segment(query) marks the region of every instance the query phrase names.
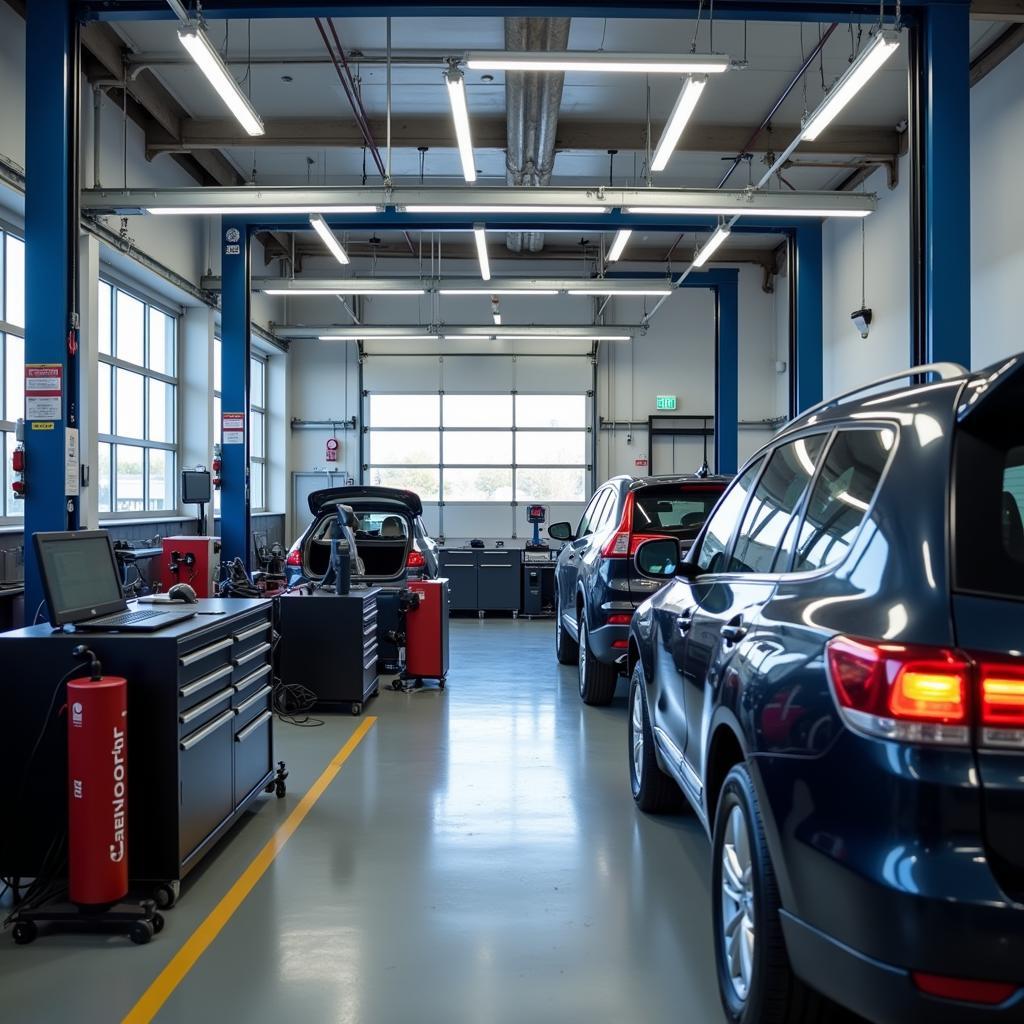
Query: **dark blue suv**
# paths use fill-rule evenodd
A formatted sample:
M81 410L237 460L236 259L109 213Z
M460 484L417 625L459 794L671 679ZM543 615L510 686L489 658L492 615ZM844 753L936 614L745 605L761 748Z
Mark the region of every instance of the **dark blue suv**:
M626 476L613 477L596 490L575 530L569 522L549 525L547 534L556 540L567 541L557 560L555 587L556 657L561 664L578 664L580 695L588 705L606 705L612 700L619 675L625 667L630 622L635 608L661 585L638 573L632 560L640 543L653 537L671 537L692 542L726 486L728 478L692 475L637 478Z
M853 392L817 407L785 427L738 475L687 554L671 541L648 541L637 550L636 566L655 581L672 581L638 609L629 634L629 769L634 799L643 811L667 811L685 796L712 838L712 915L719 986L728 1018L741 1024L807 1024L837 1020L833 1000L878 1024L964 1024L1024 1019L1024 356L973 374L947 364L915 370L908 378L936 381Z

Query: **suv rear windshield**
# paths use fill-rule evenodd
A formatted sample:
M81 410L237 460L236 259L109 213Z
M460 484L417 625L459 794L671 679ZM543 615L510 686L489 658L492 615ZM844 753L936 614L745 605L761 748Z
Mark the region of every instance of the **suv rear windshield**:
M705 485L676 484L648 486L634 492L634 528L642 532L653 532L662 531L670 533L698 532L721 496L725 487L709 484Z

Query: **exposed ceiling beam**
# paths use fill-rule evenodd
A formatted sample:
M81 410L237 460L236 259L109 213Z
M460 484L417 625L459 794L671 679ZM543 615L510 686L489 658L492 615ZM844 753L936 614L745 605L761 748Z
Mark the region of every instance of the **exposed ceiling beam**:
M147 138L147 153L258 147L317 149L330 148L363 148L365 141L353 117L265 119L266 134L253 138L241 132L235 120L223 118L182 120L172 136ZM645 126L641 123L559 118L555 148L560 152L574 151L643 150ZM824 138L801 145L802 152L885 157L900 152L900 135L895 129L835 126ZM433 147L454 148L455 142L450 117L398 116L392 119L393 144L401 148ZM736 154L748 141L750 132L741 126L694 124L685 133L678 148L692 152ZM506 118L477 118L473 119L473 138L476 149L505 149L506 141ZM776 126L772 132L764 132L757 142L757 152L764 152L791 139L800 129L795 126ZM373 137L385 137L385 121L369 120Z
M972 18L977 20L992 21L1024 22L1024 0L972 0L970 13Z
M1024 24L1017 24L1009 27L990 45L970 63L970 83L972 87L994 70L1024 43Z

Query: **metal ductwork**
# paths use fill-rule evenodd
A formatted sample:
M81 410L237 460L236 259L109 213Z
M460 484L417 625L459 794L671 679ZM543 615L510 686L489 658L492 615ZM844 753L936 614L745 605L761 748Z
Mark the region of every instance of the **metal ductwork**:
M547 186L552 176L558 120L564 81L564 73L526 72L506 72L507 154L507 184L514 186ZM567 50L571 18L510 17L505 19L505 42L507 50ZM545 238L541 232L507 234L506 245L511 252L540 252Z

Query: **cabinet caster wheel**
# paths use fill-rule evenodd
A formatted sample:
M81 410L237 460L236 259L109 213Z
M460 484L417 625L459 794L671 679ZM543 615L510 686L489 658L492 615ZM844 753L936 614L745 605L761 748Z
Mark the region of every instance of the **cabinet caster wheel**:
M180 894L180 885L178 882L162 883L156 886L153 892L153 896L157 906L163 910L170 909L174 907Z
M153 923L149 921L142 920L133 924L129 933L130 938L133 943L139 945L146 944L150 942L156 930Z
M351 707L351 714L356 717L362 714L363 707L360 702L354 702Z
M38 929L36 924L31 921L21 921L16 923L13 929L13 939L16 944L21 945L26 945L31 943L38 937Z
M390 685L392 690L396 692L402 689L402 684L401 680L397 679L392 681Z
M446 680L442 678L442 679L439 680L439 689L443 691L445 689L446 685Z
M163 915L158 912L155 912L152 917L151 922L154 934L159 934L164 929L165 923L165 919Z
M285 783L282 781L277 783L272 787L278 799L284 798L287 792Z

